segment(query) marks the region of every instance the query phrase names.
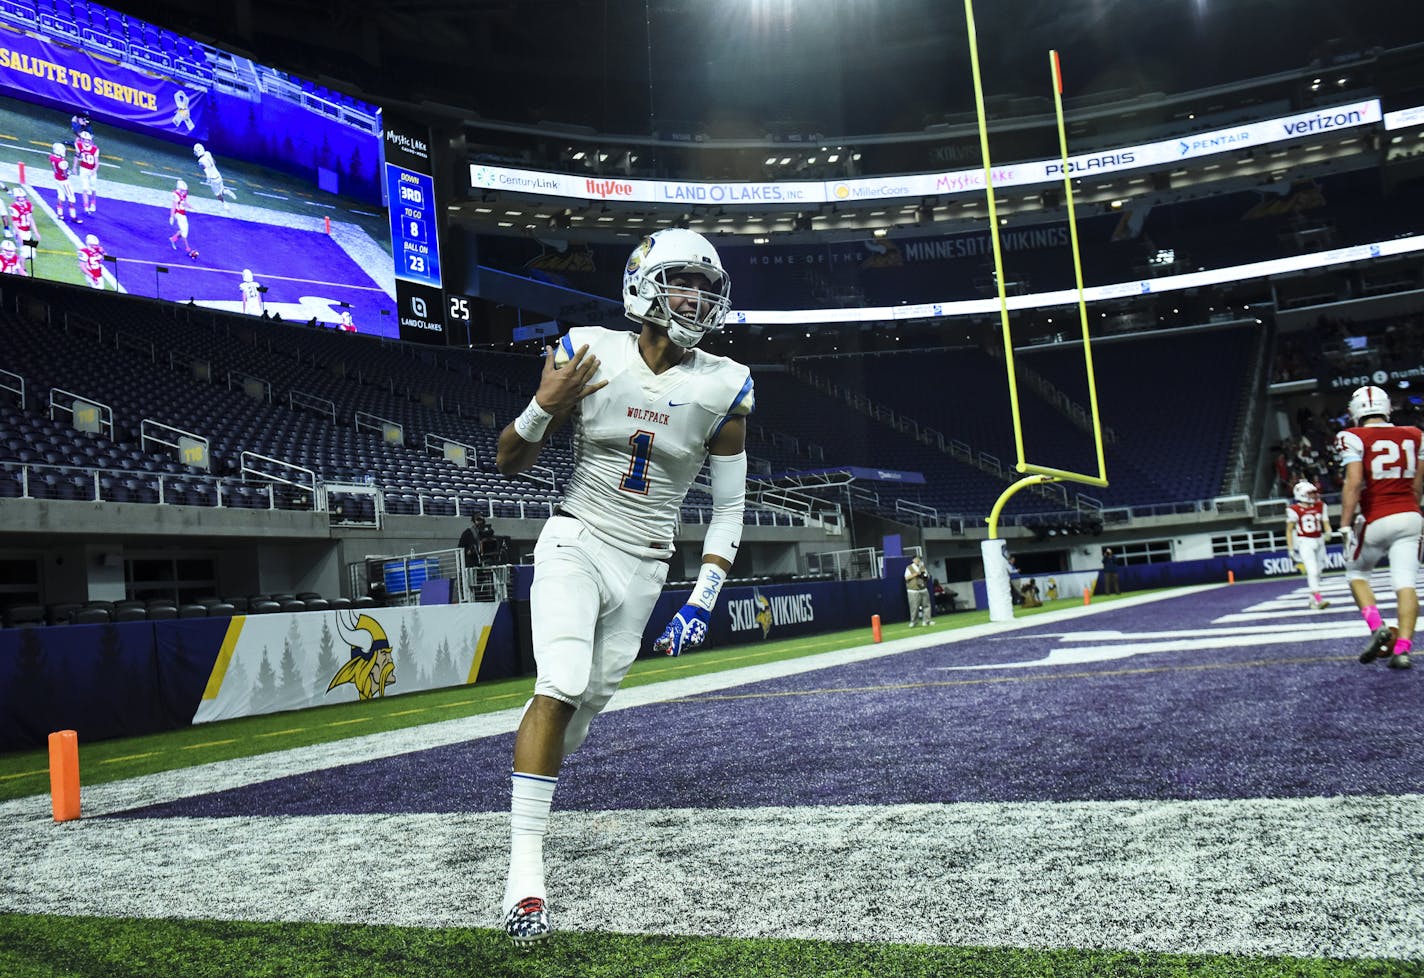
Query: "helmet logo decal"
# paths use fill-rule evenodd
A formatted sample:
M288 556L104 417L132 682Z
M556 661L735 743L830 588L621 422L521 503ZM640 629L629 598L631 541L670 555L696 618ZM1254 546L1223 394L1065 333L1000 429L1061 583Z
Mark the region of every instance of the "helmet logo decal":
M651 249L653 245L653 240L651 236L645 236L637 247L630 256L625 270L628 274L637 270L641 265L643 260Z

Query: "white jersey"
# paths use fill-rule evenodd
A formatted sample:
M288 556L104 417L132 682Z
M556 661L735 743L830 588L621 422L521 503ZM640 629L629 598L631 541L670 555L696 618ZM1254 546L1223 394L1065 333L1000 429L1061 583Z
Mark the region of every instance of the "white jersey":
M648 557L669 557L681 504L706 459L713 438L730 417L750 414L754 406L753 385L747 366L694 348L681 364L655 375L639 353L636 333L595 327L574 327L556 348L556 364L566 363L585 343L600 363L590 382L608 381L607 386L583 399L573 415L575 467L559 508L583 521L597 538L622 550Z
M208 179L212 179L217 177L218 173L215 161L213 155L206 151L196 159L200 168Z
M261 313L261 301L260 284L254 281L244 281L239 283L242 300L243 313Z

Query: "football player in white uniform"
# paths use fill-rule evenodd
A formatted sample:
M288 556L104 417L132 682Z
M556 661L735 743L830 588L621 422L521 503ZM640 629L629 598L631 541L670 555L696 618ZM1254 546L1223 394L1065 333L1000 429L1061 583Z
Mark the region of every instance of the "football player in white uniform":
M1316 486L1307 480L1301 480L1293 488L1294 502L1286 507L1286 530L1287 546L1293 560L1304 567L1311 596L1310 608L1323 611L1330 603L1322 598L1320 580L1326 554L1325 541L1332 532L1327 511Z
M225 187L223 178L217 168L213 155L200 143L195 143L193 151L204 177L204 181L222 203L224 210L229 210L226 197L236 198L235 192Z
M666 578L680 506L705 461L709 465L713 505L698 581L691 595L654 644L654 651L675 656L706 638L709 616L738 550L742 528L747 465L745 451L746 417L753 408L753 387L748 367L695 348L703 336L720 329L730 306L730 280L711 243L694 231L673 228L645 237L625 266L623 295L626 315L642 326L639 333L578 326L547 352L536 394L524 412L501 432L496 466L509 477L533 466L548 433L567 420L574 425L575 466L559 507L546 523L536 546L531 602L537 680L516 738L512 773L511 860L503 907L506 933L520 946L533 944L549 934L542 843L561 762L585 740L591 720L605 707L638 653L643 631Z
M260 316L263 311L262 288L254 279L253 274L250 269L243 269L239 286L241 297L243 313Z

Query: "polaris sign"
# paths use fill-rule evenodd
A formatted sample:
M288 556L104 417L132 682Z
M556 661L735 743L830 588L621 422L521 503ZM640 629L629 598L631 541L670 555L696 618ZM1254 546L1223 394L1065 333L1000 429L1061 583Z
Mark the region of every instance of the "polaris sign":
M1127 168L1135 164L1137 158L1135 151L1127 150L1119 152L1071 160L1068 165L1068 174L1075 175ZM1061 163L1049 163L1044 172L1048 175L1062 175L1063 169Z

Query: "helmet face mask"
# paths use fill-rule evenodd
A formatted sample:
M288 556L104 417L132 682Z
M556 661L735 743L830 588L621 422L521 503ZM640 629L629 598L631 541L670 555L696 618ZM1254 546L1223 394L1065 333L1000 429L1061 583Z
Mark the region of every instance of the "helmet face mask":
M631 255L625 268L624 281L625 314L634 321L654 324L667 330L669 337L676 345L685 349L693 347L706 335L720 330L730 307L730 279L712 245L701 235L686 229L672 228L658 231L644 239Z
M1375 416L1388 420L1391 408L1388 394L1376 385L1358 388L1351 397L1348 406L1348 412L1353 424L1359 425L1364 418Z

